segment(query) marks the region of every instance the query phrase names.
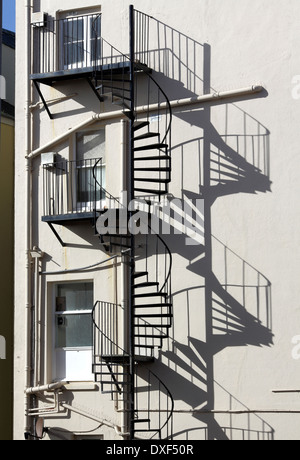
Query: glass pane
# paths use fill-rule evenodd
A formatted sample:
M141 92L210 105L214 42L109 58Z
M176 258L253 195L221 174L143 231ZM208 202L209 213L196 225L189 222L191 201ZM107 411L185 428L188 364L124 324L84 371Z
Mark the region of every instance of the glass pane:
M93 283L77 283L75 284L61 284L57 286L56 311L59 312L63 312L81 310L93 310Z
M56 315L56 348L66 348L71 347L75 348L86 347L92 347L92 319L91 314L84 314L80 315Z
M91 33L90 38L90 42L92 61L94 63L100 60L101 56L101 16L98 16L90 18L90 27Z
M77 169L77 199L78 203L87 203L97 202L105 198L104 192L99 187L99 183L105 190L105 167L98 167L93 170L93 168L85 167ZM94 173L98 183L96 186L96 194L95 191L95 182Z
M102 158L102 163L105 163L105 130L80 133L77 134L77 160L86 160L93 159L98 158L96 159Z
M82 63L84 56L84 22L83 18L76 18L74 19L65 20L64 25L64 32L63 36L64 44L64 65L68 66L73 64Z

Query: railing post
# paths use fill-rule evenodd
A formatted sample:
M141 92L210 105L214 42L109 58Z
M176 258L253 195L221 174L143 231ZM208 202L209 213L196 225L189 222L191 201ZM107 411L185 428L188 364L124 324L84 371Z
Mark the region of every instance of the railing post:
M130 440L134 440L135 430L135 425L134 421L135 417L135 383L134 379L135 373L135 339L134 335L135 325L135 320L134 315L135 311L134 296L134 288L133 290L135 269L134 263L135 259L135 240L134 235L131 234L131 249L130 253L131 261L131 270L129 294L129 329L130 351ZM133 203L134 197L134 144L133 140L134 134L134 108L135 104L134 97L134 72L135 40L134 8L131 4L130 4L129 15L130 44L130 95L131 103L130 108L131 112L130 125L129 156L129 203ZM131 219L133 216L133 210L131 206L129 215Z

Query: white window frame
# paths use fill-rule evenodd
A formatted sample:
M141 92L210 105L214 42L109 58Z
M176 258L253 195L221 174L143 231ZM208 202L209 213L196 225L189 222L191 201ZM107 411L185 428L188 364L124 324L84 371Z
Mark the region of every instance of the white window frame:
M60 40L59 46L60 64L60 68L64 70L73 70L80 69L89 68L96 65L100 65L101 59L95 60L92 55L92 50L91 46L92 38L92 25L90 19L93 14L97 15L97 13L88 13L90 14L74 16L63 18L60 23L60 28L59 32ZM78 23L78 19L83 20L83 59L75 62L71 58L71 62L66 63L65 54L65 25L74 21ZM101 15L100 17L100 34L99 38L101 38ZM70 42L75 44L80 42Z
M95 285L94 280L79 280L66 282L62 280L53 284L52 317L52 381L63 381L86 382L94 381L94 376L92 373L92 363L93 343L89 346L67 347L56 347L56 326L58 317L66 317L76 315L92 315L92 310L71 310L63 312L57 311L56 305L56 301L59 285L64 285L68 284L73 285L86 283ZM65 369L63 369L65 364Z
M78 187L77 176L78 170L83 169L85 166L78 166L73 170L76 171L76 176L74 173L73 182L73 189L75 192L73 196L74 201L71 208L79 210L77 212L89 212L93 211L94 201L80 201L77 199L79 192ZM86 134L94 132L95 134L100 131L103 131L105 135L105 150L106 148L106 131L105 127L99 127L96 129L87 128L78 132L74 134L72 145L73 145L71 156L70 154L71 159L73 158L76 162L80 160L78 154L77 134ZM106 188L106 172L107 174L106 165L106 153L105 155L105 159L97 169L101 170L102 186L105 191ZM104 195L100 200L96 201L95 205L97 210L105 209L106 202L106 198Z

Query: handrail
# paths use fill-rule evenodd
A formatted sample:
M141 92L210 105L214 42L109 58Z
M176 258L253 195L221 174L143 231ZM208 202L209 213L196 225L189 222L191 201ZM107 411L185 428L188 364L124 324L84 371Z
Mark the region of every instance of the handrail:
M97 301L94 306L92 310L92 319L93 323L96 328L107 341L115 347L122 352L122 354L124 357L129 355L124 349L112 341L100 328L97 324L95 318L95 314L96 308L99 304L103 304L104 303L109 305L120 306L118 305L107 302Z
M162 385L165 390L166 390L167 394L171 401L171 407L169 415L165 423L158 431L159 432L160 431L161 432L164 428L168 426L169 423L173 416L175 407L175 402L173 397L170 391L166 385L164 383L155 373L150 370L149 369L149 373L155 377L158 381L160 385ZM153 438L153 437L155 434L151 437Z

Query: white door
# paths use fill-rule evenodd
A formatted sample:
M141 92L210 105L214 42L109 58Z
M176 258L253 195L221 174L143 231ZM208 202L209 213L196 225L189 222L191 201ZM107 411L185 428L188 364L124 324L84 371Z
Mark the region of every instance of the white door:
M77 212L91 212L102 209L105 203L105 195L104 191L106 186L105 173L106 169L105 148L105 129L95 131L88 131L77 133L76 152L76 189L77 187L76 206Z
M101 15L93 15L91 16L83 16L64 19L61 23L61 46L63 51L62 62L62 68L66 70L89 68L99 63L101 54Z
M54 341L55 345L53 366L54 380L59 381L93 381L92 366L93 335L92 330L93 292L93 283L89 282L83 282L81 283L65 283L56 285L55 308L54 316L55 324L55 334Z

